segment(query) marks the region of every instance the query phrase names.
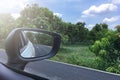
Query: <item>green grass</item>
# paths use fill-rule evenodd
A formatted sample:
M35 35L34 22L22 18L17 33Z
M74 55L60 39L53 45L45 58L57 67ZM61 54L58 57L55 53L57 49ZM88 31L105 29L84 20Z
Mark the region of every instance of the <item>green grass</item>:
M77 45L70 45L68 46L64 46L60 49L58 53L55 57L51 58L52 60L68 63L77 65L84 66L94 68L96 68L95 60L95 56L94 53L93 53L89 50L89 46Z

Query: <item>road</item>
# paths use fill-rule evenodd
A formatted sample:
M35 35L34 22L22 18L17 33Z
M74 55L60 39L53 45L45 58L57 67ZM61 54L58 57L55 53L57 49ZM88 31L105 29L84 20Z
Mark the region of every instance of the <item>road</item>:
M51 80L120 80L120 75L116 75L116 74L109 73L102 71L97 70L89 68L81 67L82 66L77 66L69 64L57 62L52 61L48 60L44 60L42 61L38 61L29 63L26 67L25 70L26 72L33 73L42 77L45 77L50 79ZM5 56L6 56L4 51L2 51L4 50L0 51L0 59L1 57L0 61L4 62L6 61L5 58L6 60Z
M47 55L51 50L53 48L51 46L41 45L34 45L36 54L35 55L36 57L41 56Z
M41 45L35 44L33 46L31 42L29 42L27 46L23 47L20 52L21 52L21 56L25 58L37 57L47 55L52 49L52 47L50 46L45 45Z

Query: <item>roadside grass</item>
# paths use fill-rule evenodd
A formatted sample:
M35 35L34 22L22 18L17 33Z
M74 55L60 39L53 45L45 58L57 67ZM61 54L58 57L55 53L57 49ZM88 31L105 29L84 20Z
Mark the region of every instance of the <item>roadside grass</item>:
M94 53L93 53L89 50L89 46L83 45L70 45L66 46L62 46L61 48L55 57L51 58L51 60L52 60L68 63L78 65L87 67L96 68L95 60L95 56Z

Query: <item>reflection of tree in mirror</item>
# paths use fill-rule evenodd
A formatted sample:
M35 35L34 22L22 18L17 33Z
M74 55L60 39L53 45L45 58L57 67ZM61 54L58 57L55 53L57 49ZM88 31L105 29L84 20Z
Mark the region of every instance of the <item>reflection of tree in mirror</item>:
M51 36L47 34L36 32L27 32L26 34L28 38L32 43L36 44L40 44L52 46L53 42L53 40L52 36Z
M43 44L47 45L52 46L53 42L53 40L52 36L51 36L47 34L45 34L39 33L35 35L37 40L39 44Z
M36 36L32 33L31 32L27 32L26 35L29 40L33 43L37 43L38 42L34 42L36 41L34 37Z

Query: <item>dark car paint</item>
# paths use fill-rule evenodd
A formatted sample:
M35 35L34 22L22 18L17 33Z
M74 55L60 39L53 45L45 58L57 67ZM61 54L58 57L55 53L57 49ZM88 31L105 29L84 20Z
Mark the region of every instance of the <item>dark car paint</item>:
M21 71L13 69L9 67L4 65L5 64L0 63L0 80L49 80L35 75L30 74L26 72Z

